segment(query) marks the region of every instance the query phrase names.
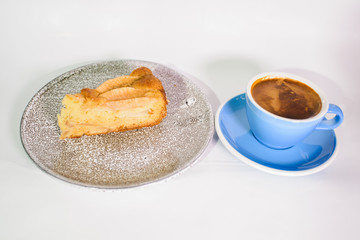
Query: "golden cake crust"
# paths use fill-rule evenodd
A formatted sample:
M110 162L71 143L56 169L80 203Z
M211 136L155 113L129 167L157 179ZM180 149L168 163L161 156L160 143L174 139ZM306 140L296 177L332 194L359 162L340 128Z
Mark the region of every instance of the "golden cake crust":
M152 74L151 70L145 67L141 67L132 71L131 75L120 76L106 81L101 84L95 89L85 88L76 94L66 94L62 102L64 107L58 115L58 122L61 132L60 139L81 137L83 135L92 135L131 130L146 127L150 127L159 124L167 114L166 106L168 102L166 96L162 83Z

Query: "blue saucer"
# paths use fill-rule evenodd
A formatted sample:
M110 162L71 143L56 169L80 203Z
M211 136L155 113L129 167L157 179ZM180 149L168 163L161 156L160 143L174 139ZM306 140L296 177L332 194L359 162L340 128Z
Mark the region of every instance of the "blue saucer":
M219 108L217 112L215 121L217 134L224 145L231 153L248 164L256 168L264 171L281 175L289 175L293 176L300 175L308 175L319 171L330 165L337 152L337 144L335 132L332 130L316 130L300 143L288 149L282 150L277 150L269 148L258 142L251 132L247 119L245 104L246 106L245 94L241 94L231 99Z

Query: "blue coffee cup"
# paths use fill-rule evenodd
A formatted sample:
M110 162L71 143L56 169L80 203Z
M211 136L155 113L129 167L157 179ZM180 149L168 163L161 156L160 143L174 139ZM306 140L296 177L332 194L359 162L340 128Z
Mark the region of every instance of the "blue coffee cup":
M343 119L343 112L337 105L329 104L326 96L321 89L312 82L307 79L289 73L279 72L270 72L260 74L252 78L247 85L246 96L246 112L251 131L258 141L271 148L278 149L285 149L293 146L305 138L316 129L329 130L334 129L342 123ZM255 101L252 95L252 88L254 83L260 79L275 79L278 78L287 78L301 82L313 89L319 96L321 100L321 109L316 115L305 119L292 119L279 116L272 113L266 110ZM335 116L329 120L324 116L329 113L331 113Z

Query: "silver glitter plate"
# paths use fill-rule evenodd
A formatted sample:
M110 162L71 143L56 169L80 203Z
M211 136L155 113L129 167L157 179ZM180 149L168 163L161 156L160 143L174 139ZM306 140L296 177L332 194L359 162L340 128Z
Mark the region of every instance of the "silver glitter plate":
M155 63L136 60L120 60L91 64L70 71L54 79L37 92L28 104L23 114L21 125L21 137L24 148L32 160L42 169L53 176L71 183L87 187L117 189L135 187L165 179L175 175L186 169L197 161L213 137L214 131L214 123L212 109L206 97L198 87L183 75L168 67ZM83 88L95 88L104 81L117 76L130 74L132 70L144 66L152 70L154 75L162 81L169 102L167 116L161 124L152 127L123 132L92 136L86 136L76 139L59 140L60 132L57 123L57 116L62 106L61 101L65 94L78 92Z

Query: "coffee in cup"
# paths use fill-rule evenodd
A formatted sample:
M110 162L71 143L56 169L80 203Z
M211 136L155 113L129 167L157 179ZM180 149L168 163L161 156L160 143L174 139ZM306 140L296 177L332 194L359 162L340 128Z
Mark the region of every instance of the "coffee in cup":
M265 77L255 81L251 88L251 93L255 101L264 109L276 115L287 118L294 119L306 119L314 116L320 112L322 103L319 95L309 86L299 81L288 78L271 78Z
M257 75L248 82L246 94L246 106L247 116L251 131L258 141L269 147L277 149L282 149L291 147L302 140L316 129L322 129L329 130L337 127L343 122L343 114L340 108L333 104L329 104L325 95L321 89L309 80L289 73L277 72L270 72ZM332 113L336 116L329 120L324 117L328 113Z

